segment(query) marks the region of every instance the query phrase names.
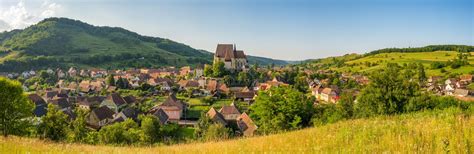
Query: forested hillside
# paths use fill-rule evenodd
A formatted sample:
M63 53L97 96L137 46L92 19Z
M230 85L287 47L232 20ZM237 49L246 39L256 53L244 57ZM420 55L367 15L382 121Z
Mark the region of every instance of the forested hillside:
M61 67L65 68L70 66L83 67L111 68L144 67L179 66L203 64L212 62L212 53L207 51L195 49L187 45L167 39L156 37L143 36L125 29L116 27L101 27L95 26L76 20L64 18L49 18L22 30L16 30L0 33L0 71L20 71L32 69L43 69L49 67ZM263 58L249 56L249 61L263 65L276 64L283 65L287 62Z

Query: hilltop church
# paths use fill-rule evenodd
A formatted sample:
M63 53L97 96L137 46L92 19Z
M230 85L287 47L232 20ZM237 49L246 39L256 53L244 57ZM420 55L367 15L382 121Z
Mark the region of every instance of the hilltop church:
M237 50L235 45L231 44L218 44L216 50L216 52L214 56L214 63L221 62L225 63L224 64L226 69L233 71L239 71L246 70L248 67L248 62L245 53L241 50Z

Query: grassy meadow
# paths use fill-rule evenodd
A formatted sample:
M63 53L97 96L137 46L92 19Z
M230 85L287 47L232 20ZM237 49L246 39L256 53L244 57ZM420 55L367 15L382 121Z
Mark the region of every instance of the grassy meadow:
M359 58L355 54L351 54L338 57L335 57L335 59L340 60L344 60L346 64L354 65L355 66L332 67L330 69L338 71L347 72L370 72L384 67L386 63L396 63L400 64L416 62L422 63L425 66L427 75L443 75L440 69L431 69L430 65L434 62L447 62L448 60L452 60L457 57L457 53L453 51L437 51L435 52L427 52L405 53L393 52L395 53L382 53ZM474 70L474 66L463 66L457 69L452 69L448 66L444 68L447 72L465 74L469 73ZM318 63L324 64L333 62L333 57L323 59ZM468 57L470 64L474 64L474 56ZM379 64L375 66L370 66L364 65L368 62L373 63ZM474 55L474 53L471 52L471 55Z
M0 153L41 153L45 152L52 153L169 153L260 153L264 152L277 153L366 153L411 153L415 152L420 153L443 153L447 152L460 153L473 153L474 147L474 118L472 109L468 112L464 112L454 108L450 109L431 111L393 116L383 116L367 119L360 119L344 121L315 128L309 128L296 131L273 135L239 139L218 142L198 143L191 143L167 146L160 145L147 147L128 147L98 146L77 144L57 143L50 142L34 139L16 137L0 138Z

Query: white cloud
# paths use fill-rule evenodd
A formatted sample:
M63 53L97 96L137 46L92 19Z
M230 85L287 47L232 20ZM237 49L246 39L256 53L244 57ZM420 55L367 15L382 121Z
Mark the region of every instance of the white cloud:
M41 6L35 6L27 7L24 0L19 0L17 3L4 10L0 10L0 20L4 21L8 25L0 27L0 32L4 28L3 30L20 29L24 28L37 22L45 18L55 16L57 12L61 7L59 4L52 2L48 0L42 0Z

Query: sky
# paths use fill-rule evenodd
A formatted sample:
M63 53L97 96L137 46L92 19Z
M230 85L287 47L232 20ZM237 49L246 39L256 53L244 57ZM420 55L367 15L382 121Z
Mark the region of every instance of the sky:
M474 0L233 0L81 0L0 0L0 31L24 28L48 17L65 17L80 20L94 25L120 27L145 35L166 38L189 45L194 48L215 52L218 43L230 43L235 44L239 50L244 50L246 54L286 60L299 60L320 58L343 55L349 53L364 53L378 49L392 47L416 47L437 44L453 44L474 45Z

